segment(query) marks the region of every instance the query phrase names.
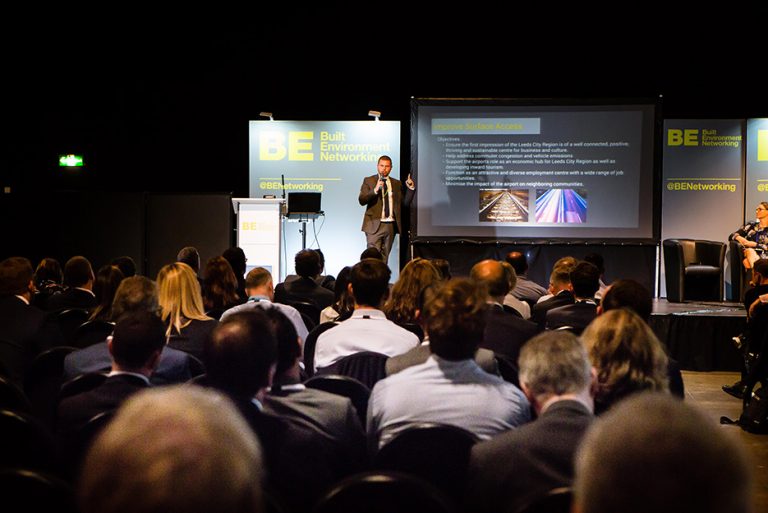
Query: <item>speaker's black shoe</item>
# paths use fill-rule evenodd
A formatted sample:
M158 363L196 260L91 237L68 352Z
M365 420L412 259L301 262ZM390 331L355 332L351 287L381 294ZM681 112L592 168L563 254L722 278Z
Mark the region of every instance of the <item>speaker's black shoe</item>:
M732 385L723 385L722 390L730 395L740 399L743 399L746 389L746 385L742 381L738 381Z

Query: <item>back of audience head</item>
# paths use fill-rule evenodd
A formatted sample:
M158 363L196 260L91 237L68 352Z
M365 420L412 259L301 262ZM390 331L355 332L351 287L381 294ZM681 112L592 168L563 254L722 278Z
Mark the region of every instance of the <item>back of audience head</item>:
M410 323L416 321L416 304L420 295L424 289L441 280L440 273L428 259L416 258L409 262L402 270L397 281L393 286L388 299L383 309L389 320L398 323Z
M129 256L122 256L114 258L111 262L111 264L117 266L123 273L124 277L126 278L134 276L136 273L136 266L134 260Z
M164 322L168 322L168 334L170 335L174 327L179 334L183 327L192 320L207 320L204 310L200 286L195 274L191 267L181 262L176 262L162 267L158 273L157 280L159 291L159 300L161 308L161 316Z
M68 287L83 287L94 280L94 274L90 263L87 258L80 256L74 256L66 262L64 270L64 285Z
M752 477L744 450L735 438L729 437L701 412L686 403L661 394L645 393L628 399L596 421L588 432L577 453L573 512L586 513L679 513L685 511L701 513L746 513L752 510Z
M470 278L485 288L489 296L497 299L502 298L509 292L511 276L508 271L514 272L511 266L507 269L497 260L487 259L475 264L470 271Z
M268 308L263 310L267 317L273 329L276 336L277 348L277 360L275 374L275 382L280 383L289 371L297 371L297 361L301 357L302 351L301 343L294 325L286 315L276 308ZM300 378L296 374L293 378Z
M600 276L602 276L605 272L604 264L604 260L601 254L593 252L586 254L583 260L592 264L597 268Z
M13 295L23 295L28 293L31 295L34 291L34 285L33 281L34 273L31 262L26 257L10 257L0 262L0 296Z
M244 251L239 247L233 247L225 250L222 255L230 264L236 275L241 278L245 276L246 266L247 260Z
M176 262L181 262L187 264L194 272L196 276L199 273L201 264L200 256L198 250L194 247L188 246L181 249L177 255Z
M517 275L523 275L527 272L528 268L527 260L524 254L520 252L516 251L512 251L507 254L504 260L509 263L514 269Z
M593 407L591 396L596 378L586 350L580 340L573 334L567 331L555 331L542 332L524 344L520 352L518 361L520 382L523 390L529 398L536 409L540 410L547 401L556 396L580 396L589 406Z
M451 276L450 262L446 259L438 258L429 259L431 262L439 272L442 280L447 280L451 279L452 275Z
M124 370L135 370L147 366L150 359L154 357L159 361L159 357L166 342L165 327L158 315L154 313L139 310L125 313L116 323L110 344L110 353L117 364Z
M569 277L573 290L574 296L580 298L593 298L599 287L600 274L598 268L589 262L581 261L576 264L569 273Z
M598 384L596 396L596 403L603 408L609 407L628 395L643 391L659 391L668 392L667 357L661 344L647 324L635 312L622 308L604 313L591 322L582 334L581 338L590 356L592 364L597 370Z
M568 290L571 284L570 281L570 272L572 268L566 265L567 266L558 266L554 267L550 275L549 286L549 292L553 294L557 294L563 290Z
M359 262L352 267L350 278L350 285L356 305L379 308L387 296L389 289L389 280L391 276L391 272L387 265L381 260L372 258L367 258Z
M227 317L215 327L211 335L206 341L204 348L204 360L208 382L213 386L240 398L252 398L271 384L277 360L277 339L272 325L263 310L257 309L244 312L238 312Z
M351 266L346 266L340 270L336 278L334 289L335 300L333 305L334 309L340 316L350 312L354 309L354 300L349 291L349 286L351 275Z
M431 352L445 359L452 360L472 359L482 339L486 324L485 311L486 290L483 286L470 279L462 278L454 278L439 287L432 296L428 298L424 308L424 320L429 338Z
M97 273L93 288L93 292L96 298L97 305L91 312L90 319L102 319L106 320L112 317L111 313L112 305L117 289L124 278L123 274L118 267L111 265L105 265L100 268Z
M44 288L49 283L61 285L63 281L63 274L59 261L53 258L43 258L38 265L34 274L34 279L36 286L40 289Z
M323 252L318 248L313 250L317 253L319 261L320 269L321 274L324 271L325 267L325 258Z
M321 273L320 257L315 250L308 249L304 249L295 254L295 272L301 277L313 279Z
M381 252L377 248L373 247L368 247L362 252L360 256L360 260L371 258L378 259L383 261L383 256Z
M613 282L608 288L604 294L599 309L604 312L620 308L627 308L633 311L641 317L644 321L648 322L651 316L653 304L651 293L647 288L635 280L629 279L621 279Z
M251 289L272 288L273 282L271 273L266 269L262 267L255 267L249 271L245 279L245 288L250 290Z
M203 274L203 298L206 309L219 308L224 308L237 303L239 299L237 292L237 279L233 270L229 262L224 258L220 256L216 256L209 259L206 263Z
M253 432L230 401L216 392L199 387L177 386L144 391L129 398L95 442L86 459L78 490L81 513L208 513L214 511L224 513L259 513L263 511L262 496L263 467L261 447Z
M158 295L158 289L156 283L148 278L140 275L136 275L122 280L115 293L112 306L112 320L118 319L127 312L143 311L157 314L160 310Z

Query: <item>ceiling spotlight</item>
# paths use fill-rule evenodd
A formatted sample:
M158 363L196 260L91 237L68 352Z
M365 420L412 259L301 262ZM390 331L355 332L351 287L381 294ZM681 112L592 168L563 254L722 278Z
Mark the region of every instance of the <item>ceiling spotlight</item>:
M368 115L375 118L375 121L379 121L380 115L381 117L381 112L373 110L369 110L371 111L368 111Z
M262 117L269 118L270 121L274 121L273 116L274 115L270 112L260 112L260 114L258 114Z

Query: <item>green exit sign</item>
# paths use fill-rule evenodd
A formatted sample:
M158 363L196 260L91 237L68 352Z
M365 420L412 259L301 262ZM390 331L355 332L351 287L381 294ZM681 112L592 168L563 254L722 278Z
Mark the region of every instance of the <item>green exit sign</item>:
M83 167L83 156L81 155L67 154L69 155L61 155L59 158L59 167Z

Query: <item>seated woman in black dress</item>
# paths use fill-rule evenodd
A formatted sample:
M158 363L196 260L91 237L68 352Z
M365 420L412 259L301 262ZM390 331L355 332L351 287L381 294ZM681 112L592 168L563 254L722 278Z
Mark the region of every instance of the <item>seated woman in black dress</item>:
M754 262L761 258L768 258L768 224L768 202L761 202L756 209L756 220L748 223L729 236L729 240L737 241L744 248L744 264L745 268L752 268Z

